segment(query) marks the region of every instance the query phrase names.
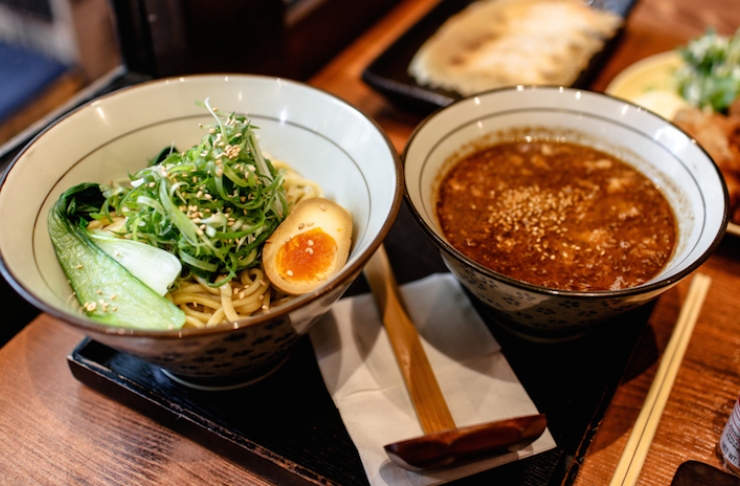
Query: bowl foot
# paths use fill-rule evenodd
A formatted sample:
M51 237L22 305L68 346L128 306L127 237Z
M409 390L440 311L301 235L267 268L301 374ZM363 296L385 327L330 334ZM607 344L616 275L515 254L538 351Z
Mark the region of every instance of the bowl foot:
M492 310L486 310L485 314L490 324L495 327L503 330L517 337L528 341L540 343L558 343L572 341L579 339L584 336L588 331L578 328L563 330L550 330L533 328L530 330L525 331L523 325L509 320Z
M249 386L261 381L276 372L287 360L290 354L288 354L277 362L270 363L256 370L251 371L247 373L225 377L219 377L207 378L180 375L164 369L160 369L164 375L173 381L181 385L201 391L227 391L241 388Z
M491 319L494 326L503 330L519 338L536 343L559 343L573 341L579 339L585 335L585 332L575 334L561 335L546 335L548 334L538 335L532 334L516 330L510 325L497 319Z

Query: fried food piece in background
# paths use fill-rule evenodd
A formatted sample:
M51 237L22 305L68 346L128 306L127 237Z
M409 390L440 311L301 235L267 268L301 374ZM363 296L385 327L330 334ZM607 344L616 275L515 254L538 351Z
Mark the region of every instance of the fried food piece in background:
M590 7L579 0L478 0L448 19L436 33L423 44L410 63L409 73L421 84L457 92L463 96L495 88L519 84L546 84L568 86L573 84L596 52L603 48L605 40L613 36L623 19L611 12Z
M727 116L716 113L709 113L696 108L685 108L678 111L673 119L674 123L696 139L699 143L709 154L721 170L728 188L730 199L730 219L736 223L740 223L740 99L735 101L730 108Z

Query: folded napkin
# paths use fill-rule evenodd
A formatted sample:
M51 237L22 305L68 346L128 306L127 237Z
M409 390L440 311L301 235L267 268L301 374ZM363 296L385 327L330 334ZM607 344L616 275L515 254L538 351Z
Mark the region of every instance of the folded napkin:
M311 329L310 335L324 381L338 409L351 438L357 448L366 473L371 485L425 485L440 484L467 476L551 449L556 445L548 429L532 444L518 451L456 467L418 473L400 468L389 460L382 446L391 443L423 435L372 295L365 294L340 300L325 317ZM408 311L419 331L425 349L457 426L459 427L537 413L537 409L511 369L498 344L475 311L455 278L448 274L437 274L404 286L401 290Z

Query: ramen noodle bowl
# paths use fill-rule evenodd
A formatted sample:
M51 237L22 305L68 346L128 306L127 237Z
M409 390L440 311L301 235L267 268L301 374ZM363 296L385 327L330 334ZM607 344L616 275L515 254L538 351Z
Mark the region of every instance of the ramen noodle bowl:
M264 76L234 75L196 75L148 82L103 96L66 115L39 135L13 161L0 185L0 271L16 290L36 307L104 345L151 363L182 383L209 389L238 386L267 376L284 362L295 344L347 289L388 232L400 208L402 193L400 161L390 141L372 120L342 100L305 84ZM259 129L261 147L276 160L287 161L299 175L316 183L327 198L343 206L353 217L352 247L346 265L323 286L271 308L269 312L208 327L165 331L146 331L103 326L83 316L68 302L71 289L53 251L47 228L49 209L65 190L82 182L107 182L137 171L164 146L190 147L203 136L198 124L212 124L212 117L194 102L210 98L211 105L247 115ZM262 279L256 272L242 277L253 282Z
M724 235L728 216L727 188L718 168L708 155L682 131L668 121L627 102L589 91L550 87L517 87L492 91L458 101L425 119L412 135L404 151L404 177L409 202L413 213L427 235L438 248L451 271L474 296L483 302L501 325L519 334L538 339L573 338L601 323L653 300L694 271L711 253ZM629 164L658 186L676 215L676 241L673 253L661 271L651 279L633 287L599 291L557 290L523 282L492 270L470 259L452 245L441 229L436 211L439 184L447 170L457 161L483 147L514 138L527 138L577 143L603 151Z

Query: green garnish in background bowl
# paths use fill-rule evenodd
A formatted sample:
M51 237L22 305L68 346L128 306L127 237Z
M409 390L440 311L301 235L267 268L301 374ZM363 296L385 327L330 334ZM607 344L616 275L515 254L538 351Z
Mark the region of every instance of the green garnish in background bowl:
M688 103L699 108L721 113L725 113L730 105L740 96L740 29L731 37L718 36L715 31L710 29L704 35L693 40L678 50L684 62L683 66L676 71L675 76L679 93Z

